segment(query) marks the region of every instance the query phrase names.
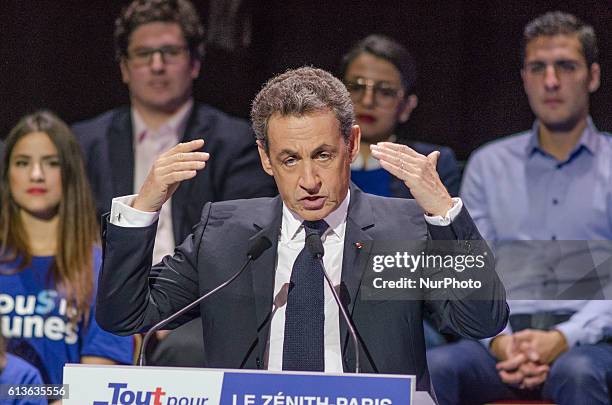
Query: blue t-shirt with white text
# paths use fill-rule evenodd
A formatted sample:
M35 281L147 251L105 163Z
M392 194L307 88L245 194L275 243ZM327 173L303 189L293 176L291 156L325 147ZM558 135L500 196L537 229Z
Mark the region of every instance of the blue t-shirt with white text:
M101 253L99 249L94 250L94 290L87 326L82 320L75 324L69 322L67 300L58 291L52 280L50 272L54 257L33 257L31 266L15 274L5 274L10 270L10 266L4 265L0 266L0 312L1 318L0 331L8 340L8 351L16 354L39 369L45 384L61 384L63 377L63 366L67 363L79 363L82 356L93 356L107 358L123 364L131 364L133 353L133 342L131 337L122 337L114 335L101 329L95 320L94 306L97 278L101 262Z

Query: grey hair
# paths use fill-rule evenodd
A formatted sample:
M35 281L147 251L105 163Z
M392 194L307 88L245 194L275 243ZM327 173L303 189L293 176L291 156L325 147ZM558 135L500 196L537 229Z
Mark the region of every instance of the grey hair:
M320 111L331 110L338 120L344 140L348 144L355 120L353 106L349 93L343 83L327 71L312 67L302 67L297 69L289 70L270 79L263 87L254 99L252 104L251 113L252 126L257 140L262 142L266 153L269 153L268 135L267 130L270 117L275 114L283 116L302 116Z

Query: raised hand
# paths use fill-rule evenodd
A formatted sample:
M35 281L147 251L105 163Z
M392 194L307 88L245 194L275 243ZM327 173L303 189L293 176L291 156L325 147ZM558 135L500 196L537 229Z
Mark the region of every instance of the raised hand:
M164 203L169 199L179 186L180 182L195 177L198 170L203 170L209 157L209 153L196 151L204 146L204 141L202 138L185 143L180 143L161 155L152 166L137 196L133 202L132 207L141 211L154 212L159 211Z
M375 145L371 145L372 156L379 160L382 167L405 183L416 201L424 211L431 215L437 215L444 216L452 208L453 204L451 197L439 178L436 168L437 161L440 153L436 150L427 156L422 155L405 145L388 142L381 142Z

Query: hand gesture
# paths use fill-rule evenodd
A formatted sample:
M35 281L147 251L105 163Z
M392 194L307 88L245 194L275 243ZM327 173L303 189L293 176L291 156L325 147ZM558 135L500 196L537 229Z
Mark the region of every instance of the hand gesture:
M502 381L508 384L513 384L525 389L532 389L544 383L550 370L550 364L562 353L568 349L567 342L563 334L557 330L545 331L526 329L511 335L502 335L495 338L491 346L494 354L500 361L496 366Z
M551 364L559 355L568 350L567 342L564 335L558 330L545 331L529 329L526 329L514 334L516 340L524 352L529 353L533 360L543 364Z
M506 384L515 385L521 384L525 376L520 367L524 365L528 362L527 356L519 350L517 343L512 335L500 335L493 340L491 344L491 349L494 355L499 361L496 366L501 380Z
M164 203L171 197L178 187L180 182L195 177L198 170L204 169L206 162L209 158L209 154L205 152L197 152L197 150L203 147L204 143L203 139L199 139L184 143L180 143L161 155L152 166L139 192L132 205L134 208L142 211L153 212L159 211Z
M427 156L420 154L407 146L388 142L381 142L375 145L371 145L372 156L379 160L382 167L396 177L404 182L419 205L426 212L431 215L445 216L453 205L452 199L440 179L436 169L437 162L440 152L435 151Z

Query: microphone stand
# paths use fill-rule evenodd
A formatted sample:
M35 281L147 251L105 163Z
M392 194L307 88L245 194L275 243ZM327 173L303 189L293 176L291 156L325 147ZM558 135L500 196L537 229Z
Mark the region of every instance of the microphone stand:
M140 348L138 360L138 366L146 366L145 350L152 335L166 325L189 311L207 298L228 285L241 275L251 262L255 260L266 250L271 246L271 242L266 236L262 236L253 242L247 254L247 259L239 271L238 271L223 283L173 314L157 323L145 334Z
M340 298L334 287L332 282L325 268L322 258L324 254L324 248L320 237L317 233L313 233L306 238L306 244L308 245L309 249L313 255L320 263L324 277L328 285L346 323L355 346L355 373L360 373L360 368L359 345L356 330L353 323L341 302Z

